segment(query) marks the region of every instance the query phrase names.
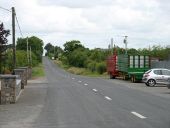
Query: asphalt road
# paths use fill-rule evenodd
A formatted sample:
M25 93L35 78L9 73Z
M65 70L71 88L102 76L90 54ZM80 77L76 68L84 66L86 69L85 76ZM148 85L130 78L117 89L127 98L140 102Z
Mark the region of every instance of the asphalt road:
M44 64L46 73L47 81L38 83L32 83L27 87L19 100L17 104L12 105L8 106L0 106L0 128L68 128L170 128L170 97L164 97L136 89L130 88L129 85L130 83L127 82L127 86L122 84L117 81L107 79L97 78L93 78L81 76L74 75L66 72L58 67L51 61L44 57Z

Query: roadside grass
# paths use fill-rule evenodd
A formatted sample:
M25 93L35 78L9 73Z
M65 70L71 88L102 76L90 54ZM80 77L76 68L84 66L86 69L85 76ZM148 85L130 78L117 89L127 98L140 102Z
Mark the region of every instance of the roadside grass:
M33 78L40 77L44 77L45 75L43 64L39 64L38 66L32 68L32 76Z
M108 77L107 73L106 72L102 74L100 74L96 72L92 72L89 70L85 68L71 67L67 65L64 65L61 61L57 60L54 60L54 63L58 65L60 67L69 72L73 74L80 75L88 76L93 77Z

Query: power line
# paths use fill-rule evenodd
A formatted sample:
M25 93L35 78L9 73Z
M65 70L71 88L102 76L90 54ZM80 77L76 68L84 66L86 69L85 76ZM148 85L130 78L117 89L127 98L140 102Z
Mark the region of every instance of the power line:
M18 19L15 13L16 22L17 20L17 25L19 29L19 31L22 37L23 37L23 36L20 25L19 24Z
M13 12L11 10L4 8L0 6L0 9L2 9L9 12Z

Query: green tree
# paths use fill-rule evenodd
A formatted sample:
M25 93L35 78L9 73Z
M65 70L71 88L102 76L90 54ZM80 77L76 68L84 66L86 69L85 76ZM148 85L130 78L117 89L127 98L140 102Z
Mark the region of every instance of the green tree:
M139 51L133 48L129 48L131 49L128 49L127 53L131 55L138 55L139 53Z
M87 53L84 49L80 48L78 49L77 49L72 52L68 55L68 61L70 65L77 67L85 67L85 63L87 59L88 55L87 57Z
M55 52L53 53L55 53L54 57L57 58L62 55L64 51L63 50L63 49L58 46L55 46Z
M36 55L39 62L42 62L43 48L43 41L37 37L34 36L30 37L28 39L29 45L28 43L29 47L31 47L32 52ZM16 47L18 51L19 50L23 50L26 51L27 49L27 38L18 38Z
M66 42L64 45L64 52L68 54L71 52L72 52L76 49L80 48L84 48L84 47L81 43L80 41L76 40L71 40L73 41Z
M54 54L54 47L51 43L47 43L45 47L44 48L46 51L45 55L48 56L49 56L49 54L53 52Z
M7 59L2 57L5 57L5 54L3 54L6 49L6 45L8 41L7 38L9 36L10 32L9 30L5 30L4 27L3 23L1 23L0 26L0 73L2 73L2 62L5 62L6 60Z

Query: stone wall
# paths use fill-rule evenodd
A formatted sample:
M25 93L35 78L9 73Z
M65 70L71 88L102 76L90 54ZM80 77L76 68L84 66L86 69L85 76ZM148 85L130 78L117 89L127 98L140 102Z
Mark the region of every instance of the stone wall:
M17 82L17 78L20 76L16 75L0 75L1 91L0 100L1 104L15 103L16 101L16 99L20 92L21 88L21 84L18 80Z
M24 86L27 85L27 70L25 69L14 69L14 71L15 75L19 75L21 80L21 89L24 89Z
M25 69L26 70L27 78L28 79L30 79L32 76L32 68L30 67L20 67L16 69Z

